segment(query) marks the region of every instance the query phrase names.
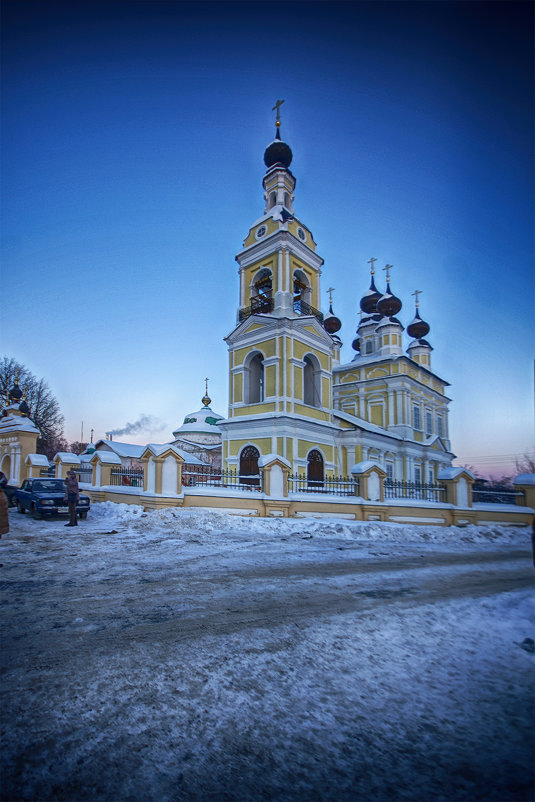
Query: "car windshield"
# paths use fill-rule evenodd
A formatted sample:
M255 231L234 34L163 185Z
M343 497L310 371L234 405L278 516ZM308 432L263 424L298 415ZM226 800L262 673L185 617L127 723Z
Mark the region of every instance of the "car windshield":
M37 481L33 483L32 490L36 492L65 492L65 482L62 480L52 480L50 481Z

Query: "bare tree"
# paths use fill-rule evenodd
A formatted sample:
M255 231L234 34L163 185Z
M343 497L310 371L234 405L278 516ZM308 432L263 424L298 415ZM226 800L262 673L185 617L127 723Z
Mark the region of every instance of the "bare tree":
M24 394L29 410L28 416L40 430L41 434L37 442L37 451L51 459L58 451L67 450L68 447L63 435L64 417L61 413L59 405L45 380L36 378L24 365L9 357L3 357L0 361L0 400L4 408L9 402L9 392L17 379L20 387Z
M77 455L79 455L83 453L87 447L88 444L79 441L75 441L69 444L69 451Z
M526 452L520 457L515 460L515 466L518 473L535 473L535 449L530 452Z

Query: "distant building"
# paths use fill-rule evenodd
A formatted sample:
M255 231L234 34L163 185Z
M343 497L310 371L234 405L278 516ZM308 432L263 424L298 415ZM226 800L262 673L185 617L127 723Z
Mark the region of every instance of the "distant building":
M186 415L183 424L173 432L174 439L171 444L192 455L216 469L220 469L222 462L221 456L222 452L222 432L218 424L224 417L213 411L210 406L211 400L206 393L202 400L202 408Z

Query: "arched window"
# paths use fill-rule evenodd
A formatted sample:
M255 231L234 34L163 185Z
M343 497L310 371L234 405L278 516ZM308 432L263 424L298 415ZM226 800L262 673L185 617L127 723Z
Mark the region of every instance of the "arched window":
M310 314L311 292L310 283L305 273L300 270L296 270L293 275L293 310L299 314Z
M289 209L290 207L290 197L288 193L286 191L284 194L284 203L285 207Z
M255 353L249 360L245 368L245 402L250 404L259 403L264 400L264 371L263 356L259 353Z
M316 359L308 355L304 357L303 378L303 400L306 405L321 407L321 373L319 364Z
M324 462L322 456L318 449L314 449L309 452L307 459L307 485L314 487L323 487L324 483Z
M272 308L272 272L268 269L264 267L255 277L252 289L252 297L251 299L252 311L263 312L269 312Z
M271 209L273 207L276 205L276 200L277 200L276 196L276 192L272 192L270 195L269 205Z
M246 446L240 454L239 479L241 484L258 485L260 480L259 473L258 462L260 455L258 450L253 446Z

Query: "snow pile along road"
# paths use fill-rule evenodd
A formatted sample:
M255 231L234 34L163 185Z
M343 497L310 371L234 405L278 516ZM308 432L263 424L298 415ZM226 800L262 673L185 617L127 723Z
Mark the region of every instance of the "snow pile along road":
M207 511L169 509L146 514L140 507L107 503L93 506L88 520L75 529L64 529L65 519L38 521L10 512L11 533L1 540L3 593L2 773L4 800L100 800L107 802L166 800L484 800L488 802L527 802L531 797L534 711L532 689L534 658L528 639L535 639L529 531L512 527L450 528L325 520L246 519Z

